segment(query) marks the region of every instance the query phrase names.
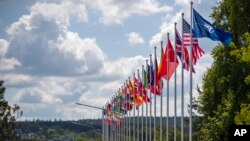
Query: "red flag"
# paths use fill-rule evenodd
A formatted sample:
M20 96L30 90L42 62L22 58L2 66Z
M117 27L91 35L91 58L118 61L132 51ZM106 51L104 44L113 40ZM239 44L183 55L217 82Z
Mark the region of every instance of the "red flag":
M163 56L162 66L160 68L159 73L159 77L162 77L167 80L171 80L170 79L174 72L175 68L175 53L174 51L171 43L169 39ZM179 63L177 57L176 60L176 68L178 67ZM167 68L168 70L168 75L167 72Z

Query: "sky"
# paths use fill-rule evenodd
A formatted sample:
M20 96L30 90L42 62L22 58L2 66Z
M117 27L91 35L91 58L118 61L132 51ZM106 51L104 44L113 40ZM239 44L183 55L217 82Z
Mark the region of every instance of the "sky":
M21 0L0 0L0 79L5 81L4 85L6 89L5 97L11 105L16 104L20 105L23 115L19 120L27 120L40 119L44 120L53 119L71 120L95 118L101 118L101 111L76 105L76 102L102 107L110 99L126 80L139 70L153 52L154 46L158 47L157 52L158 61L160 56L160 41L162 40L165 48L167 40L167 33L170 33L170 39L173 44L174 22L177 22L177 28L181 33L181 14L183 11L186 20L190 22L190 0L184 0L109 0ZM194 96L197 97L196 86L202 86L202 77L213 61L211 54L213 47L218 43L205 38L198 41L205 52L195 67L196 72L193 76L194 80L193 89ZM218 0L193 0L195 9L205 18L212 22L212 20L209 16L212 11L212 7L216 6ZM181 114L180 91L180 67L177 68L177 116ZM189 99L188 91L189 91L188 72L185 72L185 115L188 116L187 107ZM170 81L170 115L173 116L174 110L173 91L174 83L173 78ZM166 111L166 88L163 89L163 111ZM159 96L157 99L157 115L159 115Z

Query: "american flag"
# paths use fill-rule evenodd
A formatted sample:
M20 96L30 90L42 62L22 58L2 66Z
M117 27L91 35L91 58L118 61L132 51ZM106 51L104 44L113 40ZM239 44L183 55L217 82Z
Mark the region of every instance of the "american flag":
M175 29L176 31L176 35L175 40L176 38L177 52L176 50L177 55L181 60L182 58L182 42L179 32L178 33L177 29ZM188 72L189 70L189 55L187 49L186 45L185 47L184 45L184 49L183 60L184 58L183 63L183 68L187 70ZM193 71L194 73L194 68Z
M193 36L192 41L193 46L192 50L193 58L193 65L196 65L197 60L203 55L204 55L204 51L200 48L198 41L198 39L197 38ZM183 19L183 24L184 40L184 46L186 47L190 46L190 26L185 19L184 21Z

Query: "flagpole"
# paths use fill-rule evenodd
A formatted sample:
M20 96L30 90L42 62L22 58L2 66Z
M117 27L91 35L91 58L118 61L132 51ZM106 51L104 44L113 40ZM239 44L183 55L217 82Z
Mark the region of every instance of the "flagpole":
M128 141L130 141L130 134L131 136L130 127L130 111L129 111L128 124ZM129 95L129 110L130 108L130 93ZM130 78L129 76L129 80L130 82Z
M169 51L168 47L166 47L167 51L167 67L166 65L167 69L167 99L166 97L167 102L166 109L167 109L166 113L167 111L166 124L166 140L169 141ZM169 42L169 33L167 33L167 36Z
M121 118L120 131L120 141L124 141L124 137L123 139L124 135L124 122L125 124L124 118L124 114L122 114ZM123 102L124 104L124 96L123 98L124 94L123 91L124 93L123 89L124 91L123 86L124 85L121 85L121 89L122 93L121 91L122 95ZM121 100L120 98L120 103L119 104L121 107L120 108L124 107L123 108L125 107L122 106L121 105Z
M162 107L163 103L163 99L162 92L161 90L160 103L160 141L162 141L162 119L163 109ZM163 41L161 41L161 50L163 50ZM162 55L162 54L161 53L161 55ZM161 57L161 59L162 59L162 58ZM161 78L160 77L160 79L161 79Z
M123 140L126 141L127 141L126 138L126 127L127 123L126 122L127 108L127 100L126 96L127 97L126 93L125 89L126 91L125 87L125 83L123 84L124 88L123 86L124 94L125 97L123 98L125 99L124 105L126 112L124 116L123 115L124 120L123 129L124 130L123 133L124 135Z
M102 115L102 141L104 141L104 131L105 133L104 128L104 108L103 106Z
M146 103L146 141L148 141L148 103ZM148 73L148 60L146 60L146 73L147 71L146 76ZM148 87L148 82L146 79L146 88L147 86L146 91L146 95L147 97ZM146 77L147 79L147 76ZM151 100L150 101L151 103Z
M137 141L139 141L140 136L139 138L140 133L139 135L140 132L140 128L139 117L139 106L138 104L137 113ZM140 95L139 90L139 84L136 85L138 85L137 88L137 95L139 96ZM139 69L137 69L137 70L138 80L140 76L139 75Z
M118 132L117 137L118 135L117 140L120 141L121 132L120 128L121 130L121 117L123 116L120 116L118 119L119 124L118 125ZM121 114L121 110L120 103L121 99L120 95L121 97L120 93L120 89L119 87L118 93L119 99L119 103L116 105L119 105L119 113Z
M125 135L125 140L128 141L128 111L129 113L128 107L128 103L127 90L127 86L126 88L127 84L127 79L126 82L124 84L125 93L126 105L125 104L127 112L125 118L126 124L125 133L126 137Z
M128 141L129 139L129 115L130 111L129 113L130 101L130 97L127 96L129 94L126 94L127 101L127 110L128 108L127 113L128 111L126 121L127 122L126 135L126 140ZM126 88L128 84L128 80L126 80ZM126 90L128 89L127 87ZM127 93L127 92L126 91L126 93Z
M135 87L133 85L133 105L134 103L133 110L133 140L135 141L136 139L135 132L136 134L135 129L136 125L135 124L135 115L136 117L135 111L136 107L135 100L135 89L134 91ZM135 79L135 73L133 73L133 80L136 80ZM136 81L134 81L134 82L135 82Z
M154 78L154 141L156 141L156 67L159 67L157 66L156 66L156 62L155 63ZM156 61L156 47L154 47L155 61Z
M176 45L176 39L175 40L175 46L174 61L174 111L175 109L174 114L174 141L176 141L177 133L177 127L176 123L177 117L177 96L176 81L176 60L177 62L176 53L177 48ZM176 21L174 24L174 29L176 29L176 25L177 25ZM176 35L176 30L175 31L174 35ZM176 38L176 36L174 37Z
M182 51L181 61L182 65L181 63L181 141L184 141L184 66L183 68L184 60L184 33L183 29L184 29L183 25L184 17L184 13L182 13L182 48L181 53Z
M191 3L191 9L190 14L191 12L190 21L190 28L191 26L190 31L190 57L191 55L190 60L190 107L189 116L190 114L189 121L189 141L192 141L192 72L193 68L191 67L193 67L192 62L193 62L193 58L192 47L193 49L192 40L192 30L193 26L192 17L193 16L192 11L193 7L193 3L191 0L190 5Z
M110 140L110 136L108 135L110 135L109 132L110 132L109 127L109 125L108 122L106 127L107 129L107 140ZM108 117L108 115L106 115L106 120ZM106 106L107 107L107 103ZM107 109L108 108L106 108L106 109Z
M142 123L141 128L141 140L143 141L144 139L144 131L143 133L144 129L143 130L144 126L144 106L142 102L142 113L141 118L142 116L141 121L141 125ZM144 84L143 86L144 82L144 65L142 65L142 81L141 79L142 85L142 94L140 95L144 95ZM145 103L147 103L146 101ZM143 100L144 102L144 99Z
M150 102L150 116L149 114L150 118L149 125L150 123L149 128L150 126L149 131L149 141L152 141L152 102ZM152 100L151 84L152 75L151 72L151 68L150 69L150 73L149 71L150 75L150 82L149 80L150 84L150 99ZM153 67L152 66L152 60L151 62L152 58L152 56L150 53L150 67Z
M111 141L115 141L113 139L113 113L111 116L111 117L112 124L110 126L111 130L110 128L111 134ZM112 105L112 100L113 96L111 99L111 103Z

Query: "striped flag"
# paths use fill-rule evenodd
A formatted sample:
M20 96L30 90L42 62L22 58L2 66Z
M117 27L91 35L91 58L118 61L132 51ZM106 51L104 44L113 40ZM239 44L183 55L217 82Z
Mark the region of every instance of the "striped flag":
M200 58L204 55L204 51L200 48L198 41L199 40L195 37L193 37L192 40L193 40L192 42L193 46L192 50L193 58L193 65L196 65L197 60ZM184 47L186 47L190 46L190 26L184 18L183 22L183 26L184 38Z
M175 29L176 31L176 35L174 36L176 36L175 40L176 38L177 52L176 50L177 55L180 59L181 61L182 57L182 41L179 33L177 29ZM187 70L188 72L189 70L189 56L188 51L186 46L184 46L183 62L183 68ZM194 73L194 68L193 71Z

